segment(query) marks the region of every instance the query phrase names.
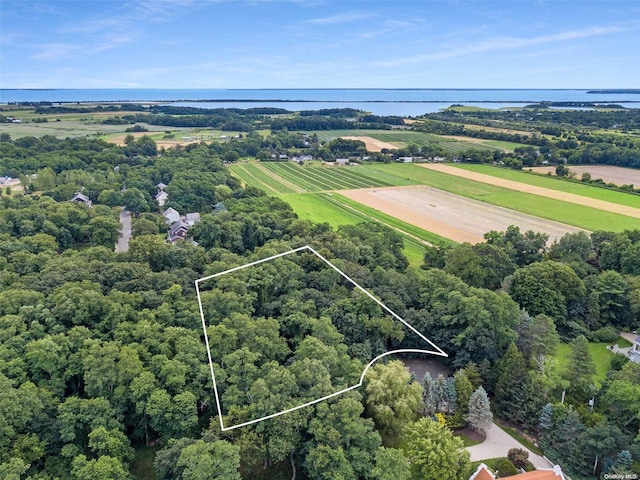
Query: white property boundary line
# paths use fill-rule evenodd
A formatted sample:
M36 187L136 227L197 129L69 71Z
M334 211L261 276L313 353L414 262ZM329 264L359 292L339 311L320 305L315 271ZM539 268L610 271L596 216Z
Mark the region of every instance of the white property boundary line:
M195 284L207 351L213 383L216 403L218 411L221 430L228 431L282 415L320 402L327 399L337 396L361 386L367 371L380 358L393 354L402 353L422 353L447 357L446 353L426 337L348 276L311 247L307 245L279 254L275 255L196 280ZM377 356L367 364L357 384L323 397L283 411L256 419L227 427L224 426L221 405L216 381L208 338L206 322L202 305L199 283L208 280L236 271L304 250L309 250L342 276L351 282L358 289L375 302L382 308L396 319L400 321L414 333L433 347L436 350L410 349L401 349L389 351Z

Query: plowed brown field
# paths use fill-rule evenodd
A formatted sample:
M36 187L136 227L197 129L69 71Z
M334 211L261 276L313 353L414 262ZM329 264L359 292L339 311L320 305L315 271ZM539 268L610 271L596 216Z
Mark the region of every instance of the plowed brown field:
M548 233L550 243L567 233L574 233L583 230L576 227L552 221L474 200L426 186L375 188L341 191L340 194L406 222L455 241L475 243L483 241L483 234L491 230L503 231L510 225L518 225L522 231L530 230Z

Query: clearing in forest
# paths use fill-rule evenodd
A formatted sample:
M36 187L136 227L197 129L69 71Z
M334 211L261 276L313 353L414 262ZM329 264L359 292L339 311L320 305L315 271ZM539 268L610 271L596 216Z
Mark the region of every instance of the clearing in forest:
M230 430L286 414L336 396L361 386L368 368L380 358L396 353L420 353L447 357L441 349L357 283L346 273L308 245L201 278L195 283L221 429ZM419 348L403 348L400 344L407 334L418 337Z

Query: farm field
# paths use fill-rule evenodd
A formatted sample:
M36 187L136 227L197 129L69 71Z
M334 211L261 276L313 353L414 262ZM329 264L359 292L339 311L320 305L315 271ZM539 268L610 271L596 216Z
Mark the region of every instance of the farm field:
M488 150L492 151L498 149L510 151L519 146L525 146L516 143L508 142L499 142L491 140L483 140L470 137L463 137L445 136L428 133L397 129L393 130L336 130L314 131L309 133L315 133L321 141L330 141L337 138L349 138L368 137L388 144L395 145L395 148L401 148L411 144L422 146L435 143L442 147L447 153L458 153L471 148Z
M279 194L281 199L290 204L300 219L307 220L318 223L328 223L334 228L344 225L352 225L369 221L376 221L396 230L403 236L404 244L404 253L411 264L418 266L422 264L425 251L425 242L445 244L450 242L434 234L425 231L377 211L372 211L363 205L351 201L340 195L332 193Z
M431 170L412 164L386 164L384 165L369 165L368 168L393 174L415 182L469 198L558 222L564 223L586 230L606 230L619 232L637 226L637 220L627 216L609 212L586 206L578 205L527 193L523 193L501 187L485 184Z
M420 166L431 170L457 176L475 181L506 188L517 191L541 196L579 205L583 205L640 219L640 209L596 199L539 186L497 177L476 171L458 168L450 165L440 164L421 164Z
M635 195L581 183L577 183L554 176L543 175L488 165L472 164L454 164L456 168L479 173L513 181L579 195L586 197L636 208L640 208L640 195Z
M522 231L531 230L548 233L551 242L565 234L579 232L580 228L544 219L505 208L489 204L426 186L340 191L341 195L426 230L455 241L475 243L483 241L483 234L490 230L504 231L509 225L518 225Z
M296 193L329 191L345 189L352 189L416 184L417 183L400 178L393 174L371 170L363 166L351 167L319 166L302 166L289 162L263 162L259 163L237 164L230 167L232 172L248 183L275 193Z
M585 172L590 174L593 179L601 179L606 182L618 185L632 184L636 186L640 186L640 170L628 168L606 165L568 165L569 170L576 173L579 178ZM533 167L532 171L544 174L548 172L555 174L555 167Z

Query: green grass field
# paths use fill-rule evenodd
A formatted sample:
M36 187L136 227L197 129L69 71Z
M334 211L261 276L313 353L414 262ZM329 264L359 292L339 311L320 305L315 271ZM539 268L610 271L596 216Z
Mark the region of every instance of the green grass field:
M361 166L355 167L311 166L307 165L303 166L287 162L262 162L258 164L245 164L232 166L232 172L246 170L239 175L245 174L246 179L250 174L280 193L293 193L282 190L285 188L291 189L287 184L297 186L307 192L316 192L390 186L397 185L389 175L378 175L375 171L372 175ZM262 169L262 174L270 173L270 184L266 182L264 177L260 177L256 174Z
M598 387L602 384L611 366L611 360L616 354L606 349L607 343L595 343L589 342L589 352L595 364L596 370L594 377L594 381ZM553 368L555 372L559 374L567 368L569 358L570 344L561 343L558 347L555 355ZM620 340L614 343L622 344Z
M587 197L636 208L640 208L640 195L636 195L607 189L589 185L563 180L557 177L524 172L488 165L464 164L454 164L455 167L504 179L523 183Z
M466 179L426 169L416 165L408 164L381 164L379 165L368 165L366 168L390 173L418 183L431 186L445 191L506 208L590 230L604 230L617 232L632 228L637 225L637 219L589 207L569 203L481 183Z
M430 133L396 129L392 130L336 130L314 131L320 140L325 141L330 141L338 137L353 136L367 136L382 141L390 143L400 148L404 147L410 144L421 146L437 143L448 153L457 153L469 149L494 150L498 149L512 152L516 147L525 146L517 143L488 140L484 141L471 140L463 138L458 139Z
M338 194L326 193L305 193L303 194L292 194L278 195L282 200L290 204L292 208L301 219L307 220L317 223L327 223L335 228L344 225L353 225L364 222L376 221L389 227L397 229L403 238L404 247L403 251L411 265L417 266L422 265L426 246L414 237L433 242L439 241L451 243L450 241L426 231L422 230L352 201ZM415 235L419 229L422 235Z

